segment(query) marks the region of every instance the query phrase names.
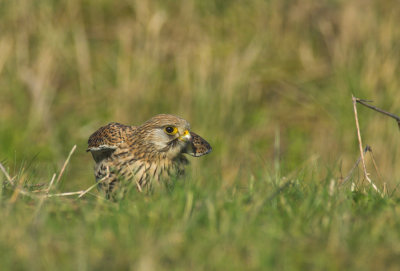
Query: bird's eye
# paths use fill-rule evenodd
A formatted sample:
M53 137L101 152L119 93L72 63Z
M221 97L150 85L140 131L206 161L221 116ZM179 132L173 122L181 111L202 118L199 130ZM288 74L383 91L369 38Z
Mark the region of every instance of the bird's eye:
M172 135L176 134L178 130L177 129L177 128L172 126L168 126L164 128L164 130L168 135Z

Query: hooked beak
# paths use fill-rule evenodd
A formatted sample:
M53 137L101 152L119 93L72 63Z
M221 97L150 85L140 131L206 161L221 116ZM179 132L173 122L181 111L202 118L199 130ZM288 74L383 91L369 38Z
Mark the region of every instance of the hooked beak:
M186 142L192 141L191 140L192 138L190 132L187 130L185 130L183 134L177 138L181 141Z

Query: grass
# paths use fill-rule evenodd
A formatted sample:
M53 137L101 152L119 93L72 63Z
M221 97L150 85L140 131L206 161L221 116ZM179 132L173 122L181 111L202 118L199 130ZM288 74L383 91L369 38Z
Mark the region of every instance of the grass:
M398 229L400 225L398 200L390 197L381 197L372 191L360 192L351 192L349 187L336 187L331 179L317 180L306 176L290 180L292 184L275 195L278 185L273 178L253 178L246 187L236 183L226 190L220 186L218 178L207 176L197 178L193 176L184 182L178 182L172 191L158 190L152 195L141 194L135 191L122 201L117 203L89 197L80 200L61 198L47 198L39 211L37 202L23 197L13 202L7 201L7 193L3 193L3 211L1 215L2 226L0 232L3 269L84 269L152 270L166 269L185 270L222 269L237 270L270 269L289 270L306 269L310 270L369 269L396 269L398 265L399 240ZM208 182L209 177L215 182Z
M91 156L85 152L88 135L110 120L136 125L159 113L173 113L190 121L193 130L212 144L213 153L192 161L185 182L177 182L173 189L160 189L149 195L133 192L121 202L114 203L101 199L95 190L79 199L77 195L68 197L34 198L21 194L1 173L0 214L0 265L2 269L79 270L108 269L157 270L163 269L274 270L397 270L399 263L399 195L397 188L400 179L398 126L391 120L363 107L357 107L363 143L370 145L380 174L375 171L370 154L366 155L367 168L380 191L386 183L388 193L382 197L373 191L358 168L347 185L339 186L359 156L351 96L374 100L374 105L399 115L399 4L395 1L302 1L254 0L245 2L232 0L138 1L79 0L65 1L44 0L30 1L0 1L0 160L12 179L30 193L43 183L47 187L54 173L59 174L72 147L77 147L59 181L53 184L50 194L84 190L94 184Z

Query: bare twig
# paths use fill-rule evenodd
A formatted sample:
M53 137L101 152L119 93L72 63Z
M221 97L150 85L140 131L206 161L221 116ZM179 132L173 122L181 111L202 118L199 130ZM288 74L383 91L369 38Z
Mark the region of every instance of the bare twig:
M69 161L76 148L76 145L74 145L69 154L60 172L56 182L56 184L57 186L59 182Z
M360 155L363 167L364 175L366 179L371 185L374 189L376 191L380 194L382 193L380 191L377 187L372 181L369 177L366 167L364 155L362 144L361 135L359 125L357 110L356 104L357 102L357 98L353 96L352 95L353 107L355 117L357 132L358 139L359 145Z
M370 101L364 100L357 98L353 97L353 99L355 98L357 102L371 109L383 114L392 118L396 120L399 127L400 129L400 117L396 115L389 112L383 110L374 106L368 104L367 102L372 102Z

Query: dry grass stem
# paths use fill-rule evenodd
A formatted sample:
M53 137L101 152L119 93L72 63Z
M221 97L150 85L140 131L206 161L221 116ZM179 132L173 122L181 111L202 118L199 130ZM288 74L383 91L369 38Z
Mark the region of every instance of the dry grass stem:
M341 184L342 185L344 185L349 180L352 175L354 171L358 166L361 160L361 156L359 156L359 157L347 175L343 180ZM370 150L370 147L367 145L364 149L364 154L365 156L366 152Z
M88 188L89 189L83 190L83 192L77 197L80 198L84 195L90 191L99 184L103 182L108 178L110 173L109 168L107 165L107 175L105 176L100 180Z
M2 164L1 162L0 165L0 169L3 173L10 184L14 184L14 180L12 179L11 178L5 168Z
M37 199L39 196L33 194L25 190L21 189L19 189L19 193L25 196L27 196L33 199Z
M50 191L53 185L56 175L55 173L54 173L47 189L46 190L47 195Z
M77 197L80 198L82 197L89 192L94 188L97 186L99 186L97 185L106 179L104 178L102 179L98 182L94 184L87 189L82 191L82 193Z
M69 154L61 170L56 182L56 184L57 186L63 174L65 169L68 164L70 159L76 148L76 145L74 145Z
M382 175L381 175L375 160L374 155L372 149L370 149L370 155L375 169L381 182L383 182L383 180Z
M369 173L367 172L364 155L362 144L361 135L359 125L357 110L356 106L357 102L357 98L353 96L352 95L353 106L356 124L357 134L359 145L360 155L363 167L364 175L366 179L370 184L373 188L373 189L379 193L381 193L379 189L377 187L372 181L369 177Z
M47 197L59 197L68 196L79 195L85 192L85 190L80 190L82 191L69 192L59 193L53 194L49 194L45 196Z
M51 189L55 179L56 175L55 173L54 173L51 180L50 181L48 188L44 191L46 191L46 196L42 196L41 194L40 199L40 200L36 209L35 214L35 218L37 218L37 216L39 213L39 212L41 209L46 198L46 197Z
M22 189L21 187L24 180L24 176L22 176L19 180L19 181L9 201L10 204L15 203L15 202L17 199L19 194L21 193Z

